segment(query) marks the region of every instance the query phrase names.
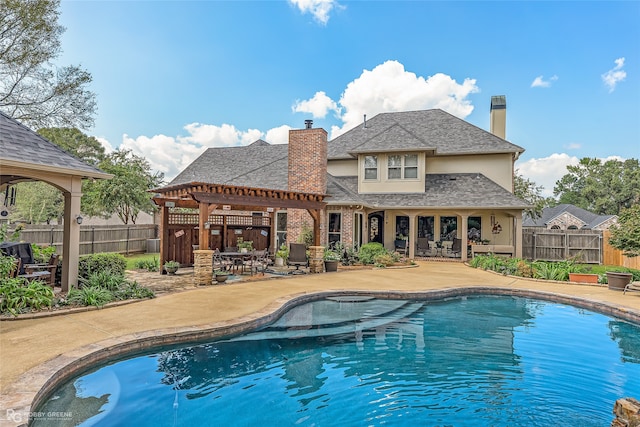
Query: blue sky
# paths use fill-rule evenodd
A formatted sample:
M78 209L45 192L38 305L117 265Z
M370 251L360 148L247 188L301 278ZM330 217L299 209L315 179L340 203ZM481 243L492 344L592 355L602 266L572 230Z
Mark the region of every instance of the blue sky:
M289 129L303 127L305 119L313 118L315 127L324 127L332 138L380 112L441 108L488 131L490 96L507 96L507 140L527 149L516 165L524 176L545 187L548 195L568 165L583 157L640 157L640 2L470 1L341 1L297 0L283 1L62 1L60 23L67 28L62 40L61 65L79 64L93 75L91 89L97 94L98 112L95 127L88 132L110 148L125 147L146 157L154 169L172 178L208 147L246 145L260 138L272 143L286 143Z

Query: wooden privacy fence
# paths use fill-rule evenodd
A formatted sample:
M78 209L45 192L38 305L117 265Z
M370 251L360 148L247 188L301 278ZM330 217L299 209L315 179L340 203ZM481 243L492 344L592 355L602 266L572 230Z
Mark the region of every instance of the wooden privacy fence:
M570 259L575 259L582 263L591 263L598 264L602 263L603 257L603 239L602 232L598 230L557 230L534 228L524 228L522 241L523 247L523 258L532 260L559 261Z
M137 253L143 253L147 251L147 240L157 238L158 233L157 226L152 224L136 225L128 225L80 226L80 255L107 252L116 252L124 254ZM55 246L57 253L62 253L63 225L54 226L46 225L26 225L20 235L20 240L45 246ZM13 230L9 229L9 236Z
M640 256L631 258L624 256L621 250L616 249L609 245L610 231L606 229L603 233L603 241L604 251L603 264L608 265L616 265L634 269L640 269Z

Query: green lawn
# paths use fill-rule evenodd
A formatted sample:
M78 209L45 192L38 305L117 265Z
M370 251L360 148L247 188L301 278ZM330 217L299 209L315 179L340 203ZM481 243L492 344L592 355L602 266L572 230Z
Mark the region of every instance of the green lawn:
M127 270L133 270L137 269L137 263L141 261L152 261L160 259L159 253L145 253L143 254L138 254L127 256L125 256L126 262L127 262L126 267Z

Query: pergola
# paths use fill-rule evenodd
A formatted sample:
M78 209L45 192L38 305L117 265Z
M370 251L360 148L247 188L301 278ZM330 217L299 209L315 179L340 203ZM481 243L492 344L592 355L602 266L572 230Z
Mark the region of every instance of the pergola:
M313 227L314 245L320 245L320 214L326 205L324 194L307 193L284 190L249 187L199 182L192 182L151 190L154 194L153 200L161 209L161 216L160 263L164 264L167 251L165 246L168 239L168 208L175 207L198 209L199 214L198 233L200 248L209 248L209 233L206 224L211 213L217 209L227 209L237 211L268 208L280 208L303 209L309 213L313 220Z
M107 179L113 177L71 155L12 118L0 112L0 190L4 190L8 185L28 181L40 181L48 183L61 191L64 197L64 210L63 219L64 225L62 263L62 291L68 291L70 286L77 286L80 237L80 202L82 194L82 178Z

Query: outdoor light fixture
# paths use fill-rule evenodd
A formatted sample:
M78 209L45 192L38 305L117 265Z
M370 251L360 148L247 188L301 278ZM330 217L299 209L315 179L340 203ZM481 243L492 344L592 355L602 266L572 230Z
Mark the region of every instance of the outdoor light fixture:
M83 220L83 217L81 215L77 215L76 218L75 218L78 225L82 224Z

